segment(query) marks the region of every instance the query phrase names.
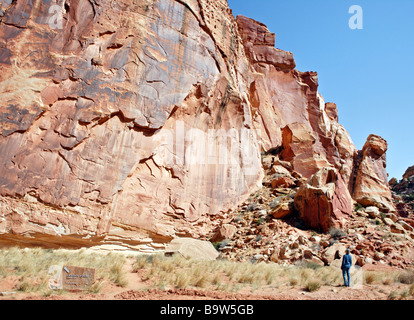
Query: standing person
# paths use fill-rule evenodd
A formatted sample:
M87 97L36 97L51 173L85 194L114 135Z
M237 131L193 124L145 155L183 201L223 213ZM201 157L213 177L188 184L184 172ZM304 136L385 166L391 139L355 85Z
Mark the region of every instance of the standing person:
M341 269L342 269L343 276L344 280L344 284L346 287L350 287L351 280L350 275L350 269L352 265L352 258L350 254L350 250L349 247L346 251L346 253L343 257Z

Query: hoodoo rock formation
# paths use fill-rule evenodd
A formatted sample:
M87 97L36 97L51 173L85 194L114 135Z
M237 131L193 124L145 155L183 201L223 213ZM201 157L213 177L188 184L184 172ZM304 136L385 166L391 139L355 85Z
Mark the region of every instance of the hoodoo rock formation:
M325 103L318 91L317 73L296 71L292 53L275 48L275 35L263 24L245 17L234 17L225 0L184 0L102 1L98 0L30 1L17 0L2 5L0 19L0 244L41 245L55 247L105 246L146 251L162 249L173 239L179 237L202 238L225 223L226 214L262 185L263 174L261 152L275 149L275 158L287 167L292 174L305 180L324 168L335 177L333 194L344 188L360 203L391 211L390 193L386 179L385 164L386 142L372 135L360 155L346 130L338 122L338 112L335 103ZM339 212L341 195L335 194L331 212Z
M359 154L356 166L356 172L354 188L354 197L357 202L364 206L376 206L386 212L395 210L392 201L391 191L388 185L388 176L386 170L386 161L385 154L388 148L388 145L386 141L380 137L375 135L370 135L362 150Z

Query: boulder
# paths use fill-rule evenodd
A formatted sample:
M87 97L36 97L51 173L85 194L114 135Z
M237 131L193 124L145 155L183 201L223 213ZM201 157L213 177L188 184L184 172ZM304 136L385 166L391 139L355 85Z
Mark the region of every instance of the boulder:
M284 166L280 165L273 165L271 169L271 172L278 175L278 176L285 177L291 177L291 175L290 173Z
M385 215L383 216L390 219L394 222L396 222L400 219L393 213L386 213L382 215Z
M324 248L328 247L330 246L330 242L327 240L324 239L320 241L319 244Z
M331 264L334 260L342 258L345 253L347 248L345 245L338 243L336 243L326 249L322 254L323 259L328 263L326 264Z
M314 229L326 232L333 227L342 227L342 220L352 214L352 199L347 188L342 179L335 169L331 168L322 168L308 180L306 184L302 185L299 189L294 200L294 205L305 224Z
M394 224L394 221L392 219L388 218L384 218L383 221L386 225L391 226L395 225Z
M282 219L288 217L293 211L293 202L282 202L269 212L274 218L278 219Z
M390 226L390 230L392 233L399 234L405 234L406 231L405 230L403 226L398 223L395 223Z
M309 259L303 259L303 261L309 263L321 266L321 267L325 266L324 260L323 262L320 258L317 257L317 256L313 256Z
M403 220L401 220L397 221L398 224L402 226L405 230L413 232L414 230L414 228L409 224Z
M271 180L271 184L272 188L278 188L282 187L289 188L295 186L296 184L294 180L288 177L279 177Z
M355 265L362 267L366 264L365 259L363 256L357 256L356 259Z
M309 249L305 249L303 252L303 258L306 259L310 259L314 256L313 252Z
M211 261L215 260L219 256L219 252L215 249L211 242L205 241L189 238L176 238L170 242L165 251L165 255L169 256L175 254L179 254L187 259L200 260Z
M285 260L289 259L287 249L287 248L283 246L278 248L277 248L271 256L270 259L272 262L276 262L277 263L281 260Z
M380 212L378 208L373 206L372 206L365 208L365 213L367 213L372 219L379 218L380 216Z
M213 243L218 242L220 242L224 240L231 240L236 232L238 230L237 229L234 225L228 224L223 224L215 234L211 240Z
M321 237L319 236L313 235L308 239L312 242L315 242L313 243L319 244L321 240Z
M275 160L275 156L269 155L265 155L267 156L262 157L262 165L264 170L268 170L271 169L273 165Z
M379 261L385 257L385 255L381 252L377 252L379 251L375 252L374 256L374 260L377 261Z

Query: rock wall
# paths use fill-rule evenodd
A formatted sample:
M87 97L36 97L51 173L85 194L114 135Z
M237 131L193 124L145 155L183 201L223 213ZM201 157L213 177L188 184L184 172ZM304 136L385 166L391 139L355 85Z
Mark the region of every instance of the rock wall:
M330 167L339 172L345 184L352 188L354 160L357 151L345 129L339 124L336 105L324 102L318 91L317 73L296 71L293 54L275 48L275 36L263 24L244 17L234 17L225 0L155 0L131 1L69 0L31 1L18 0L1 5L0 31L0 244L64 246L86 246L109 245L149 251L161 248L176 236L202 237L220 224L224 213L244 200L254 190L260 187L263 177L260 152L274 148L279 150L279 160L290 162L294 171L307 179L323 167Z

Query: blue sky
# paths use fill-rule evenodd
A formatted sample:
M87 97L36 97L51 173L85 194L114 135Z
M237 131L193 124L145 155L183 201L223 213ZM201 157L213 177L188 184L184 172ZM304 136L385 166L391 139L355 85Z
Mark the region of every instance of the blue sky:
M317 71L319 76L319 90L326 102L336 102L339 113L339 121L348 131L357 148L361 150L369 134L373 133L382 136L389 144L387 155L387 170L390 177L401 179L403 174L408 167L414 165L414 99L414 0L355 0L351 1L343 0L227 0L235 16L242 15L255 19L267 25L270 31L276 33L276 47L294 53L298 71ZM359 5L363 11L363 30L351 30L348 23L353 14L348 13L351 5Z

